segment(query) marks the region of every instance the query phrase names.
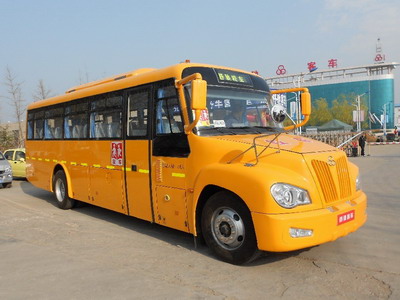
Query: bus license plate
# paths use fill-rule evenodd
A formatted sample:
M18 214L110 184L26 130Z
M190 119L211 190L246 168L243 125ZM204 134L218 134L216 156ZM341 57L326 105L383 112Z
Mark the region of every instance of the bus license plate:
M337 225L340 225L346 223L355 219L355 210L352 210L345 213L343 213L337 216Z

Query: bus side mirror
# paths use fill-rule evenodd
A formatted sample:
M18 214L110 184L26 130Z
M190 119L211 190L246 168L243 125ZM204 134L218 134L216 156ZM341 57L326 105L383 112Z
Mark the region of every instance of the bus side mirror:
M311 97L309 92L303 92L301 95L301 110L303 115L310 115L311 113Z
M207 91L207 83L202 77L200 73L195 73L175 82L175 84L178 91L184 119L185 123L185 133L189 134L196 125L200 119L201 111L207 109L206 103ZM184 83L185 84L191 81L191 106L190 108L194 111L195 115L193 122L189 124L189 118L188 113L186 108L186 104L183 87Z
M207 83L205 80L197 79L196 79L191 82L191 101L191 109L196 110L202 110L206 109L206 103L207 87Z

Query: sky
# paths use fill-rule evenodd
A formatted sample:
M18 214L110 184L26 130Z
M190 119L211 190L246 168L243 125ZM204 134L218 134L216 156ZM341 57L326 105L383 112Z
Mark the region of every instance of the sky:
M40 79L54 96L63 93L69 88L84 82L96 80L141 68L160 68L175 64L189 59L193 62L206 63L232 67L250 71L257 70L262 77L276 76L277 66L284 65L288 74L308 71L306 63L314 61L320 69L328 69L328 60L337 58L338 68L370 64L374 63L377 39L380 38L383 52L387 62L400 62L400 0L282 0L278 1L208 0L197 1L189 0L141 0L34 0L0 0L0 97L0 123L15 121L13 108L6 98L7 91L4 85L6 69L10 69L17 82L21 83L25 104L31 103ZM395 102L400 104L400 72L395 70Z

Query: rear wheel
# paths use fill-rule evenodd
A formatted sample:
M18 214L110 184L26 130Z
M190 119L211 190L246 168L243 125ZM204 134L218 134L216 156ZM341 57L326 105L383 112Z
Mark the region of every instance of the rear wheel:
M57 202L59 208L64 209L69 209L73 207L75 200L70 198L68 195L68 187L66 177L64 171L60 170L59 169L54 176L53 183L53 189Z
M259 252L257 248L257 243L253 225L250 212L245 204L235 195L229 192L222 191L215 194L209 198L204 207L202 214L202 229L204 238L207 244L218 257L227 262L234 264L242 264L251 261L257 257Z

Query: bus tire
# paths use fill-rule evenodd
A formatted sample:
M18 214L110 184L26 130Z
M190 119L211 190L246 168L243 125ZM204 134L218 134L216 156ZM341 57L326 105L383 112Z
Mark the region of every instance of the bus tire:
M259 252L256 238L250 212L246 205L235 195L226 191L222 191L211 196L206 203L202 212L201 221L203 236L209 248L222 260L237 265L250 262L258 256Z
M64 209L69 209L73 207L74 205L75 200L70 198L68 195L68 186L66 178L64 171L60 170L59 169L54 176L53 183L53 189L57 202L59 208Z

